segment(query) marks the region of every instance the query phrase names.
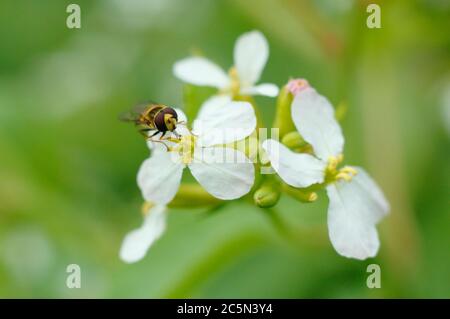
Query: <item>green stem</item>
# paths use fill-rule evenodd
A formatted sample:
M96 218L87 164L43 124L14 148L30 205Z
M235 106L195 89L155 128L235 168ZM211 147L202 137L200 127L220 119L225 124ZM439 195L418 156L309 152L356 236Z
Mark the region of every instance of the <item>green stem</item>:
M288 185L284 183L282 183L282 188L284 192L295 199L304 203L309 203L313 202L317 200L317 193L314 192L309 189L305 189L295 188Z
M286 84L281 90L279 95L277 99L276 108L276 112L275 119L273 125L274 128L279 128L279 137L283 138L284 135L288 133L296 130L291 118L291 104L293 99L293 95L288 91Z

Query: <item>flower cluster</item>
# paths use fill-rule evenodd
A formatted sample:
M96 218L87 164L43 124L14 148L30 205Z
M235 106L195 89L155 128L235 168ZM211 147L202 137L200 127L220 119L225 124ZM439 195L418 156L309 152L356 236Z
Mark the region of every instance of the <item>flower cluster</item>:
M157 138L149 137L147 143L152 155L143 162L138 173L137 182L145 202L143 211L144 221L141 227L125 236L120 252L121 259L127 262L135 262L143 258L149 248L163 233L166 227L166 209L175 204L185 191L181 186L183 172L186 166L204 191L194 193L190 187L186 193L189 198L184 205L188 207L195 204L213 205L252 194L256 206L264 208L276 205L283 192L303 202L312 202L318 199L317 191L325 189L329 199L328 216L329 238L336 251L343 256L362 260L376 255L379 247L379 242L376 225L389 212L389 205L379 187L361 167L340 166L343 160L344 136L335 115L333 106L303 79L290 80L280 91L274 84L257 84L269 56L268 42L259 31L252 31L239 36L234 49L234 66L226 73L214 63L202 57L190 57L175 63L173 70L176 77L190 85L216 87L218 92L202 104L191 127L182 109L175 109L180 123L173 132ZM262 122L255 111L257 107L251 95L278 96L277 111L273 127L279 129L281 141L275 138L264 139L257 131L262 129ZM267 175L263 173L263 168L271 168L276 174ZM253 156L255 147L260 156Z

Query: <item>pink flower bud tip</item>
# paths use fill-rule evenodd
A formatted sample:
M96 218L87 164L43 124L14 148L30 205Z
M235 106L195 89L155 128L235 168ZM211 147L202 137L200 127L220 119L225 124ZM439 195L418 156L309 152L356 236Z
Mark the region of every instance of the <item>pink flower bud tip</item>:
M310 87L310 86L307 80L305 79L292 79L288 81L287 87L288 91L295 96L299 93Z

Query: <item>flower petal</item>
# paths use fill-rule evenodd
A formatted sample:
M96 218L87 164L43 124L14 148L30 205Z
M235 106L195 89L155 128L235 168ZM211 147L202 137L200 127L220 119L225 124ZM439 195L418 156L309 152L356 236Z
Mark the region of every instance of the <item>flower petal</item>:
M327 164L308 154L295 153L282 144L277 141L272 139L263 141L262 146L271 161L271 165L284 182L294 187L304 188L316 183L322 183L324 180L324 172Z
M155 241L161 237L166 228L166 207L163 205L158 205L151 208L148 212L141 227L130 232L126 235L122 243L119 255L122 260L127 263L133 263L139 261L144 257L148 250Z
M242 88L241 90L241 94L246 95L260 95L272 97L276 97L277 96L279 92L279 88L274 84L268 83L263 83L265 84L261 84L247 88Z
M254 110L251 104L247 102L235 101L231 101L230 96L214 96L206 101L201 108L197 118L193 124L193 133L198 136L197 144L201 146L210 146L220 144L225 144L243 139L250 135L256 128L256 118Z
M181 109L177 108L175 108L178 118L177 122L178 122L176 129L176 132L181 135L186 135L190 134L188 127L188 120L186 115Z
M259 79L269 56L269 47L266 39L262 33L258 31L251 31L242 35L237 39L234 50L234 61L237 69L240 82L241 82L242 86L253 86Z
M228 87L230 81L228 75L217 65L206 58L198 57L189 57L174 63L173 72L176 77L185 82L201 86L210 86L220 88Z
M379 239L375 225L389 212L389 205L380 189L362 168L357 168L358 174L349 182L341 181L327 186L327 191L329 199L328 220L328 226L330 239L334 247L339 254L350 258L354 258L362 260L376 255L379 247Z
M137 181L139 187L145 200L161 204L165 204L171 201L174 197L178 190L181 179L184 166L181 162L178 154L174 152L160 151L154 153L151 157L145 160L142 164L138 172Z
M178 119L177 121L180 122L187 122L188 120L186 115L182 109L178 108L174 108L175 112L176 111Z
M219 199L228 200L235 199L241 197L249 192L254 182L254 166L242 152L230 148L216 147L208 147L206 148L196 148L193 161L189 166L192 174L199 183L211 194Z
M341 129L334 116L334 109L328 100L324 97L320 95L312 88L307 88L296 95L292 104L292 118L297 129L304 139L313 146L316 156L325 161L328 161L329 157L339 155L343 153L344 139Z

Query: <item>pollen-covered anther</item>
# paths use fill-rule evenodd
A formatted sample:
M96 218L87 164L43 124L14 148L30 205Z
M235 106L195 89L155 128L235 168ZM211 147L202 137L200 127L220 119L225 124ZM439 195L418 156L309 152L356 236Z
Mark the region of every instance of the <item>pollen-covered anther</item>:
M351 167L349 167L347 166L343 168L339 170L339 171L335 178L337 179L335 180L344 180L348 182L352 180L353 177L357 174L357 170Z

